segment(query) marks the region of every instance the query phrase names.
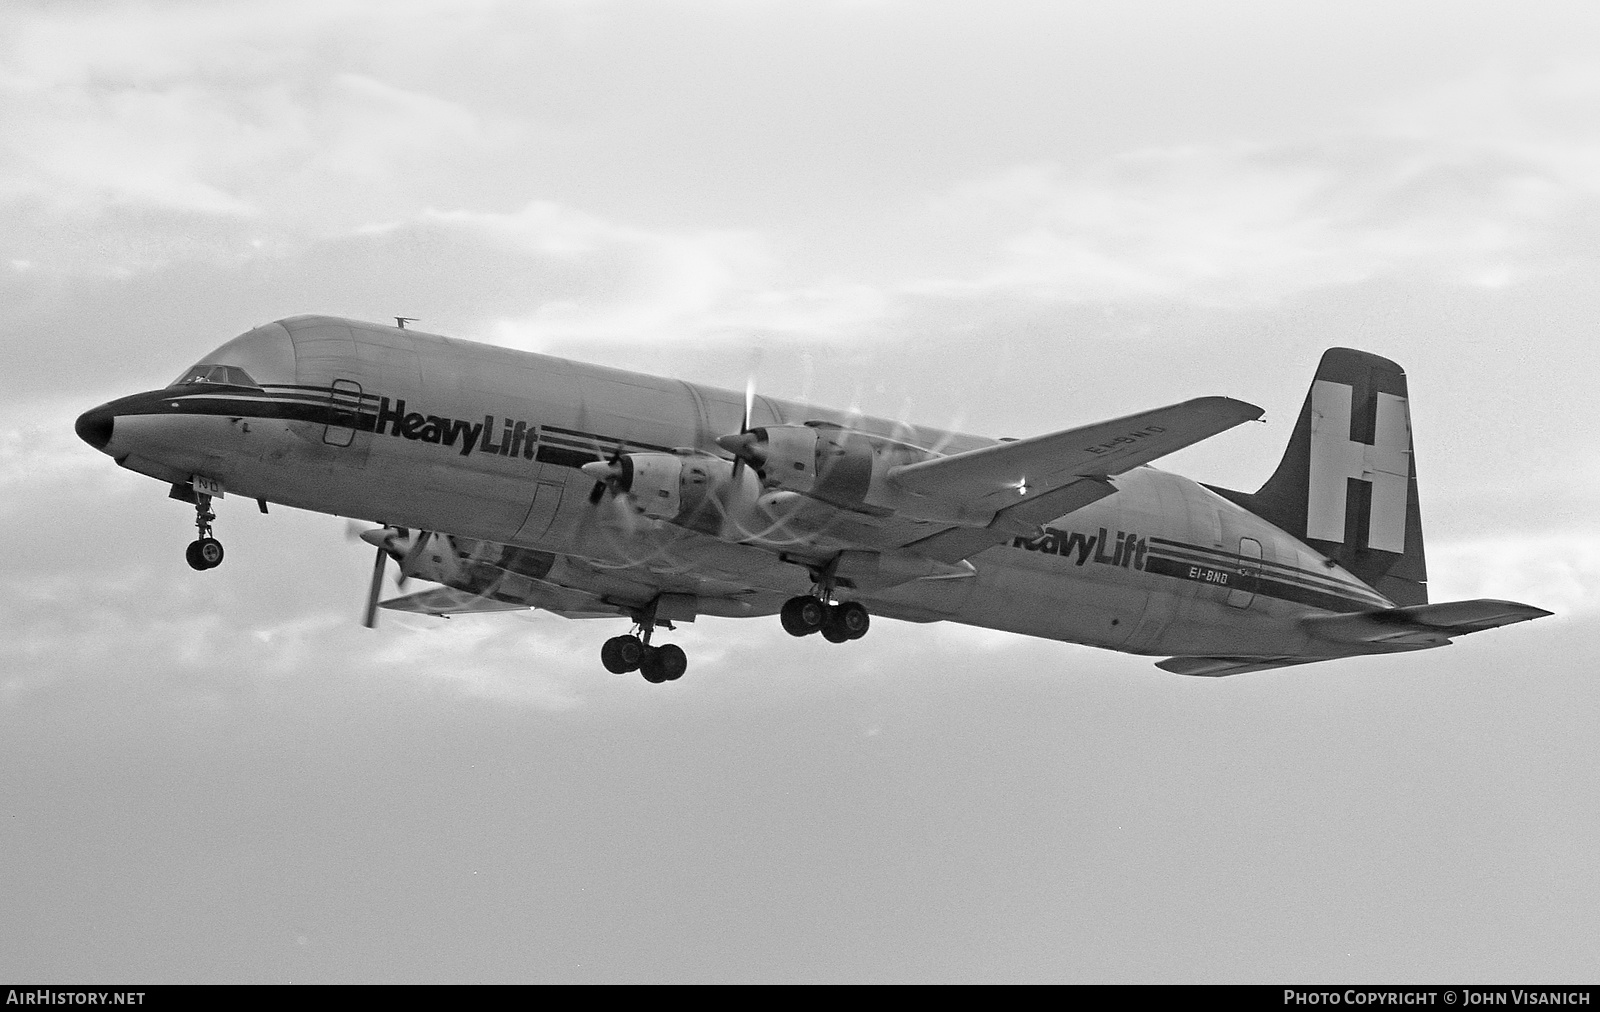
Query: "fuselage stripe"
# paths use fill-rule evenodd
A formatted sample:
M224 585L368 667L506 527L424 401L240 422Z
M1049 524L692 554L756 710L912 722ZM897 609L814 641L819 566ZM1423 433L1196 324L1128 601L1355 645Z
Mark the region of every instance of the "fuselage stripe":
M1252 572L1242 572L1236 567L1221 567L1208 563L1196 563L1152 552L1145 561L1145 571L1172 578L1215 585L1229 590L1250 593L1336 612L1366 611L1376 607L1388 607L1388 602L1326 592L1320 589L1287 582Z
M606 450L624 449L643 450L667 453L672 452L672 448L635 440L620 439L593 433L546 425L540 425L541 441L592 451L601 443Z
M1281 585L1299 587L1307 592L1363 601L1374 606L1385 607L1391 605L1388 600L1368 587L1343 583L1331 584L1305 579L1299 574L1292 572L1273 572L1252 567L1251 572L1258 573L1260 579L1270 580ZM1220 569L1227 572L1244 572L1237 557L1227 560L1152 549L1149 555L1153 558L1166 558L1183 565L1197 565Z
M1310 590L1366 598L1382 606L1388 606L1389 602L1380 595L1364 585L1331 579L1315 574L1309 574L1290 567L1257 564L1252 567L1267 576L1305 587ZM1154 548L1150 549L1152 555L1163 554L1177 560L1222 568L1235 571L1240 569L1240 557L1236 554L1227 556L1176 551L1169 548Z
M1358 593L1370 592L1370 588L1352 579L1346 579L1307 571L1295 565L1260 559L1257 564L1262 570L1273 570L1285 576L1318 584L1324 588L1348 590ZM1172 550L1191 552L1219 563L1237 564L1238 552L1206 546L1197 545L1151 536L1150 541L1153 552L1160 546Z
M266 384L259 388L215 384L199 390L190 385L130 396L112 404L119 415L196 415L306 422L373 432L378 429L380 396L373 394L357 394L352 390L304 385ZM575 468L618 452L672 452L671 447L551 426L538 426L538 461ZM528 426L528 456L534 457L535 427Z

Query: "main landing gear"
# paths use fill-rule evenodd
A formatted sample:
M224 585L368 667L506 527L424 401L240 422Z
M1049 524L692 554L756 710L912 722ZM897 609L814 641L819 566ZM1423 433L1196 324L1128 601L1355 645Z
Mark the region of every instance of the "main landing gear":
M201 571L214 568L223 562L224 550L220 542L212 536L211 521L217 519L211 509L212 496L205 494L196 494L195 501L198 538L187 546L185 553L187 562L193 569Z
M841 643L860 638L866 634L870 625L870 616L865 607L856 601L830 604L813 594L793 597L784 605L780 613L780 620L785 630L793 636L802 637L820 631L829 642Z
M620 636L607 640L601 649L601 661L608 671L619 674L639 670L645 680L652 683L674 681L682 677L687 667L687 659L683 650L675 644L652 646L649 642L656 624L651 617L639 620L639 633Z
M634 613L637 632L611 638L601 648L601 662L607 670L619 674L637 670L650 683L674 681L683 676L688 664L683 649L671 643L653 647L650 642L653 631L660 624L671 630L670 622L656 620L656 602ZM819 631L829 642L840 643L861 638L867 633L871 620L867 610L860 602L829 603L825 598L832 595L820 583L815 593L792 598L781 608L780 617L784 630L799 638Z

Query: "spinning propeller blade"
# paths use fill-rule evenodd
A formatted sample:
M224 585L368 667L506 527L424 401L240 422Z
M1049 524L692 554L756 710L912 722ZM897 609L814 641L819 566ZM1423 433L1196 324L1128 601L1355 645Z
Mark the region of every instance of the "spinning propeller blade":
M423 558L423 551L435 535L426 531L418 531L414 541L408 529L390 526L361 529L355 521L349 521L346 530L347 537L364 541L376 547L377 552L363 620L364 627L373 628L376 624L376 611L381 590L381 581L388 556L395 555L399 561L399 570L396 575L396 586L403 590L411 576L415 575Z
M744 409L739 432L741 446L746 441L741 437L746 437L750 431L750 425L753 413L755 390L755 379L753 371L747 378L745 393ZM731 477L731 485L736 488L742 476L746 463L743 452L733 451L735 457ZM719 444L729 448L722 440L718 440Z
M596 484L589 494L589 503L595 506L599 505L606 491L610 490L615 495L620 494L618 483L623 479L623 446L619 443L607 461L594 461L584 465L580 469L586 473L597 478Z
M362 624L366 628L375 628L377 620L377 611L381 588L382 579L388 556L386 549L380 545L377 549L372 577Z

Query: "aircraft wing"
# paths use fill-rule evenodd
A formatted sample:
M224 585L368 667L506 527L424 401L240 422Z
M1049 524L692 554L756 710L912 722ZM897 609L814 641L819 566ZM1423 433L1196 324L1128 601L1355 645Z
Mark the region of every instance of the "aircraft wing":
M583 591L534 581L523 581L517 587L501 586L487 594L449 587L438 587L382 602L380 606L385 609L445 617L456 615L527 610L536 607L570 618L613 617L626 612Z
M955 527L905 546L917 554L939 561L953 564L1018 535L1032 537L1042 525L1115 493L1116 487L1106 478L1085 477L999 510L987 528Z
M467 591L443 587L438 587L381 602L380 606L386 609L413 613L446 616L458 614L482 613L526 610L529 606L512 602L499 601L492 598Z
M1162 670L1184 675L1211 677L1219 677L1309 663L1333 658L1311 658L1287 656L1225 657L1191 656L1177 656L1159 662L1155 665Z
M1115 493L1116 487L1107 479L1262 415L1262 408L1227 397L1206 397L1113 420L1022 440L1011 441L891 469L890 480L915 493L966 502L976 511L994 510L988 527L956 527L903 547L935 560L953 563L1016 536L1033 536L1042 525Z
M1132 415L1031 438L1010 441L892 468L887 474L892 483L912 493L958 503L979 511L998 511L1021 504L1027 496L1041 496L1085 479L1100 480L1132 469L1249 420L1262 417L1262 408L1227 397L1204 397Z

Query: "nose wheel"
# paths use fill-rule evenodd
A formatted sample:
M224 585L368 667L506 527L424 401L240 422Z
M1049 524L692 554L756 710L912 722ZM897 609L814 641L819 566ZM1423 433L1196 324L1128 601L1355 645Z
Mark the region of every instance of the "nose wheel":
M188 545L185 552L186 561L195 570L202 571L214 568L223 562L224 552L222 544L212 536L211 523L216 518L210 507L212 496L205 494L197 494L195 498L197 539Z
M190 543L186 548L185 555L188 564L198 572L214 568L222 562L225 553L220 542L214 538L204 537Z

